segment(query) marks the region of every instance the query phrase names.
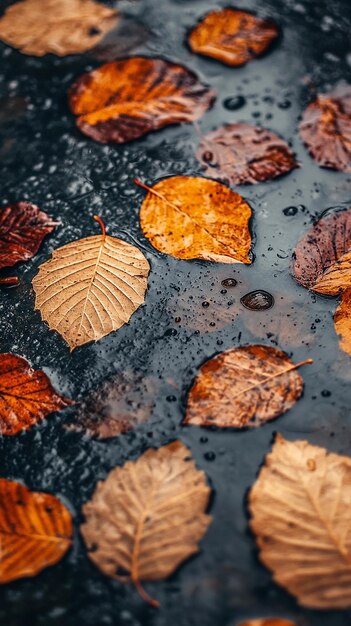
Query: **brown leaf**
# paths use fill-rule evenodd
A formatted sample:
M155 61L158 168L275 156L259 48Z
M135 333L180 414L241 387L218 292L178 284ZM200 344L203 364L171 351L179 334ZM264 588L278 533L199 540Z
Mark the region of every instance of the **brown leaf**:
M266 458L266 462L249 494L249 508L251 516L251 528L255 535L260 552L260 558L264 565L273 572L274 580L296 597L300 605L317 609L346 609L351 607L351 525L350 510L351 488L351 458L331 453L325 449L310 444L306 441L288 442L278 435L272 451Z
M211 521L211 517L205 514L209 501L210 491L203 472L196 469L194 462L189 459L191 453L181 442L176 441L157 450L149 449L139 458L113 470L104 482L99 482L91 500L82 507L86 522L80 527L91 560L105 574L123 582L133 582L142 596L156 607L157 601L150 599L141 587L140 581L156 581L169 577L183 561L200 550L198 546Z
M292 270L294 278L304 287L324 295L336 295L344 289L351 286L351 208L337 207L325 212L303 237L297 245L295 250Z
M244 622L240 622L239 626L297 626L295 622L281 618L275 618L265 618L251 619Z
M300 125L300 134L311 155L320 166L346 172L351 172L351 85L342 86L327 94L320 95L305 109Z
M343 293L339 304L334 315L334 324L336 333L340 336L339 346L343 351L351 356L351 289L346 289Z
M251 345L225 351L208 360L202 365L188 396L186 413L183 423L193 425L241 428L260 425L277 417L289 410L303 393L303 381L296 369L302 365L313 362L309 359L299 364L293 364L285 353L274 348L258 345Z
M246 123L233 123L220 128L202 138L196 153L198 160L204 165L206 176L218 178L232 184L255 183L267 181L289 172L298 165L291 150L286 142L274 133L262 127L256 127Z
M34 576L47 567L55 564L61 559L70 547L72 542L72 520L69 511L56 497L45 493L32 492L20 483L0 478L0 583L3 584L19 578Z
M135 182L146 189L148 193L142 204L140 211L140 221L143 232L157 250L180 259L199 259L224 263L250 263L251 236L249 226L252 210L246 201L238 194L222 184L205 178L186 176L176 176L159 181L151 188L136 180Z
M40 310L43 320L47 321L50 328L60 333L72 350L79 346L91 341L96 341L127 323L132 315L144 301L145 292L147 287L147 278L150 268L147 260L139 249L121 240L106 235L104 226L100 218L96 218L102 225L102 234L74 241L54 251L51 259L39 267L38 273L33 280L33 287L36 294L35 308Z
M0 354L0 435L14 435L29 428L50 414L72 404L70 400L63 398L56 393L45 373L39 370L34 370L24 358L11 354Z
M45 0L45 7L42 0L23 0L8 7L4 15L0 20L0 39L6 43L18 49L25 54L36 56L42 56L49 52L59 56L85 52L102 40L105 34L117 24L117 11L92 0Z
M225 8L218 11L213 11L206 15L201 21L191 32L188 39L189 46L193 52L206 56L212 57L226 64L233 66L239 66L244 64L256 57L262 55L277 38L279 33L277 25L271 20L260 19L248 12L229 8Z
M105 64L89 73L82 75L72 86L69 93L69 102L72 112L78 116L76 122L79 129L91 138L102 143L124 143L138 138L149 132L158 130L168 125L193 121L201 117L212 104L215 98L214 92L200 82L193 72L182 66L160 59L133 57L125 60L120 60Z
M1 209L0 214L0 268L12 266L18 262L27 260L33 257L38 250L45 236L53 231L55 227L58 223L53 221L48 215L40 210L37 206L27 202L17 202Z

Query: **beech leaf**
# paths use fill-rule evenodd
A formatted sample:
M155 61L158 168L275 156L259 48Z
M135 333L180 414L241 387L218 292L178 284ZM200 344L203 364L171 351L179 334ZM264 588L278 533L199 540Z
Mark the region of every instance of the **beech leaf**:
M36 295L35 308L40 310L42 318L48 323L50 328L60 333L72 350L79 346L91 341L96 341L127 323L132 315L144 301L145 292L147 287L147 278L150 268L147 260L138 248L119 239L106 235L105 228L99 217L95 217L102 227L102 234L74 241L54 251L51 259L39 267L38 273L33 280L33 287Z
M134 181L148 191L140 210L140 221L143 232L157 250L180 259L199 259L224 263L243 263L250 264L251 237L249 223L252 213L251 207L241 196L221 183L201 177L176 176L159 181L151 188L137 180Z
M267 455L264 466L249 494L249 508L251 516L251 528L256 538L261 560L268 569L272 571L275 581L293 594L302 606L318 609L346 609L351 607L351 524L350 509L351 487L351 459L328 451L304 441L291 442L278 435L271 453Z
M150 598L143 589L140 581L158 581L169 577L184 560L199 551L198 545L211 522L211 517L205 513L211 491L206 482L204 473L196 469L194 462L190 460L190 451L178 440L157 450L149 449L138 459L112 470L105 481L99 482L91 500L83 506L85 521L80 529L88 549L88 556L103 573L122 582L133 582L144 599L154 606L158 606L158 602Z
M72 520L68 509L55 497L46 493L32 492L20 483L0 478L0 583L3 584L21 578L34 576L44 569L60 561L72 544Z
M285 353L272 347L257 345L251 345L225 351L206 361L202 366L189 393L184 424L203 426L231 427L240 428L260 425L277 417L289 410L303 393L303 381L296 369L301 366L313 362L309 359L297 364L292 363Z

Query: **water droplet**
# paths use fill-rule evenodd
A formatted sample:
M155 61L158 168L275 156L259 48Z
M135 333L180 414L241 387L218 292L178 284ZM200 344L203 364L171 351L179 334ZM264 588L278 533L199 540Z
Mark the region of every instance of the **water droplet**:
M269 293L263 290L257 290L247 293L242 297L240 301L244 307L254 311L261 311L269 309L274 305L274 300L273 296Z
M170 328L169 330L168 328L164 334L165 337L173 336L177 335L177 330L175 329Z
M204 457L206 460L211 462L215 460L216 456L214 452L208 451L210 452L205 453L204 456Z
M200 443L204 444L208 442L208 438L204 436L203 435L200 439Z
M294 206L290 206L283 209L283 211L284 215L289 216L293 216L297 214L298 210L298 208Z
M225 295L227 293L227 289L222 289L220 293L223 295Z
M176 401L176 397L174 395L170 395L166 397L167 402L174 402Z
M209 307L209 302L205 301L203 302L202 303L202 307L207 308Z
M230 287L235 287L237 284L237 280L233 278L229 278L222 280L221 283L222 286L227 288Z
M291 102L288 100L284 100L280 102L279 101L278 106L279 108L284 110L290 108L291 106Z
M331 396L331 392L328 390L322 390L321 395L324 397L329 397Z
M246 100L243 96L239 95L238 96L234 96L226 98L223 102L224 107L229 110L232 111L237 110L241 108L246 105Z

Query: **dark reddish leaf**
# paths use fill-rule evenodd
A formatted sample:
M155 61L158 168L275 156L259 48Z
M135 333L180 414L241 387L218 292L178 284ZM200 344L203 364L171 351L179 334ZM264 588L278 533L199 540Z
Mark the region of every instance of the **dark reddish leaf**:
M310 153L319 166L346 172L351 172L351 85L346 85L338 88L330 93L318 96L305 110L300 125L300 134Z
M257 183L266 181L286 173L298 166L293 154L286 142L274 133L267 129L259 127L255 127L245 123L235 123L226 125L203 137L197 150L197 157L204 166L206 175L219 178L232 184Z
M53 231L55 227L58 223L53 221L50 217L36 206L28 202L18 202L5 207L0 210L0 268L8 267L13 265L20 261L24 261L32 258L39 248L44 237Z

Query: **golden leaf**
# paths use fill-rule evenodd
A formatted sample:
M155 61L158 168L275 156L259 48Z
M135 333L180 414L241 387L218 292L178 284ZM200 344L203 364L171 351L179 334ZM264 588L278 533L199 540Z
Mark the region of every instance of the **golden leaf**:
M54 496L44 493L31 492L22 484L0 478L0 583L6 583L16 579L35 575L45 568L58 562L70 547L72 542L72 522L70 513L64 505Z
M251 236L249 226L252 210L246 201L238 194L219 182L201 177L175 176L158 182L151 188L136 180L134 182L149 191L140 208L140 221L143 232L157 250L180 259L200 259L224 263L234 263L238 262L250 264Z
M89 552L89 557L103 573L123 582L133 581L142 597L157 607L157 602L151 599L141 587L140 581L158 581L170 576L185 559L198 552L198 544L211 522L211 517L205 513L209 501L210 489L206 483L204 473L196 469L195 464L189 458L191 453L181 442L176 441L157 450L150 449L134 462L129 461L122 467L115 467L104 482L99 482L91 500L82 507L86 522L80 528Z
M35 308L41 311L42 319L48 322L50 328L60 333L73 351L76 347L91 341L96 341L128 322L131 316L144 301L149 269L149 263L139 249L119 239L107 236L100 218L95 218L102 224L102 235L88 237L68 244L54 251L52 258L41 266L38 273L33 280L33 287L36 295Z
M106 33L112 29L117 23L117 11L92 0L44 0L23 0L8 7L4 15L0 20L0 39L6 43L18 49L25 54L36 56L42 56L49 52L61 56L80 53L90 49L103 39Z
M295 596L302 606L319 609L345 609L351 607L351 459L333 453L304 441L289 442L278 435L271 453L267 455L265 464L249 494L249 508L251 516L251 528L255 535L262 562L273 572L274 580Z
M342 293L340 304L338 306L334 315L334 325L336 333L340 336L339 346L347 354L351 355L351 289L348 289Z

